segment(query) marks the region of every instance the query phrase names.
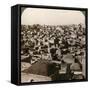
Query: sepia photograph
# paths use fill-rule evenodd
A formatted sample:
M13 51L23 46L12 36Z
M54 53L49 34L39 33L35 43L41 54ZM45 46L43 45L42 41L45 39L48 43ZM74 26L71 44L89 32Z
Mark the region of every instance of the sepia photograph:
M20 32L21 36L21 41L20 39L21 45L20 53L21 59L21 83L43 82L62 81L70 81L85 80L87 76L86 75L86 54L87 50L86 45L86 18L85 14L86 14L85 10L79 11L81 10L63 9L58 9L42 8L22 7L21 8L21 28Z

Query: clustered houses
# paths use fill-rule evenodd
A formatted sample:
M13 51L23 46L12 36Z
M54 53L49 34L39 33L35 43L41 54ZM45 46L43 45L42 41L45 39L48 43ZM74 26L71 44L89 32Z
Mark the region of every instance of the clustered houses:
M43 25L36 24L32 25L22 25L21 28L21 63L26 62L30 64L30 67L23 69L22 68L22 72L28 69L35 64L38 65L39 64L36 64L39 60L40 63L40 61L45 62L43 61L48 61L48 63L52 63L56 64L53 66L52 64L52 68L56 70L51 72L49 71L51 75L50 75L52 78L52 80L60 80L60 77L63 79L64 79L62 74L59 78L60 73L66 72L68 74L63 76L66 77L66 79L70 80L73 79L81 79L85 78L85 74L83 70L84 67L85 69L84 63L85 65L85 48L86 50L85 43L85 29L84 25L80 24L76 25L77 24L67 25L56 25L58 26L50 25ZM76 76L72 76L72 73L77 73ZM77 74L82 74L82 76L77 77ZM56 75L55 71L58 71L58 74ZM35 73L33 70L32 72L35 74ZM66 66L66 70L65 72L65 68ZM37 72L39 75L40 73ZM78 71L80 72L75 72ZM53 77L56 76L58 77ZM42 67L41 69L43 69ZM41 73L43 75L42 72Z

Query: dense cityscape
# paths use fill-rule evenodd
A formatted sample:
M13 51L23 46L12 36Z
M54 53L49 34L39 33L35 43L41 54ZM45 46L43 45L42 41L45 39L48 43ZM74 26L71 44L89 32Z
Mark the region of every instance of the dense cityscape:
M21 81L24 82L29 82L48 81L73 80L78 80L85 79L85 71L86 53L86 49L85 44L86 44L85 40L86 38L85 26L82 24L63 25L45 25L36 24L32 25L22 25L21 28L21 76Z

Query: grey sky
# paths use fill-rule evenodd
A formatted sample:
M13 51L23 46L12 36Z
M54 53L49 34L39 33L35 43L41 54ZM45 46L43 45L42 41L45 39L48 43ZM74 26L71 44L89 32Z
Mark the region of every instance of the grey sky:
M27 10L26 8L22 14L21 19L21 24L27 25L38 24L44 25L42 24L51 25L62 25L73 24L77 24L81 23L84 24L85 22L85 16L81 13L83 12L71 10L63 10L51 9L47 9L33 8L27 8Z

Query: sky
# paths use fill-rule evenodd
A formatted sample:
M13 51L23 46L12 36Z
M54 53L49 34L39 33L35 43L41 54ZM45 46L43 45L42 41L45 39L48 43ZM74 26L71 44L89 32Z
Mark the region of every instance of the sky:
M79 23L85 24L85 17L82 13L82 12L74 10L66 10L58 9L60 10L54 9L47 9L33 8L26 8L22 14L21 17L21 24L24 25L29 25L38 24L45 25L43 24L48 25L64 25L77 24L81 24Z

